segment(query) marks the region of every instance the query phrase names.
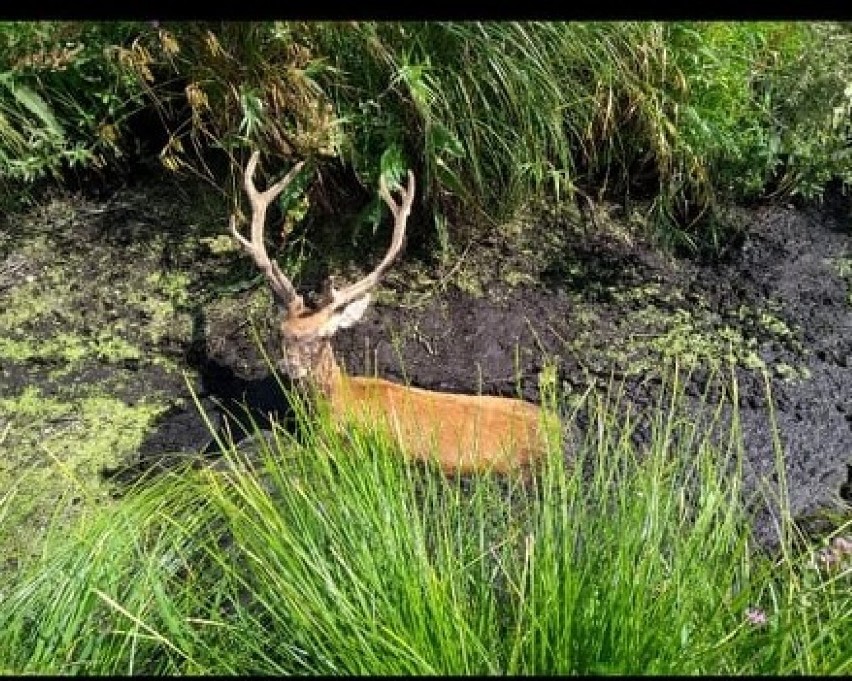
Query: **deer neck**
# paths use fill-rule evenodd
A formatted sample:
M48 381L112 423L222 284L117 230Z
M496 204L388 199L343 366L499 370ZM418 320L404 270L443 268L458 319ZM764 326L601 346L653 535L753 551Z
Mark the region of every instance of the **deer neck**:
M317 353L310 375L310 381L313 387L318 393L331 400L338 391L341 382L343 378L343 373L336 361L330 342L326 340Z

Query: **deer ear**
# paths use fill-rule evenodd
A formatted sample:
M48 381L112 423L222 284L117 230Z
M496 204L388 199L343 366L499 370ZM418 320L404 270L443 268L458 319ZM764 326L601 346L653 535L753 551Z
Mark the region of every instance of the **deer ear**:
M371 300L369 293L365 295L353 301L340 310L332 314L323 326L321 330L321 335L328 336L334 334L339 328L347 328L353 325L359 321L365 312Z

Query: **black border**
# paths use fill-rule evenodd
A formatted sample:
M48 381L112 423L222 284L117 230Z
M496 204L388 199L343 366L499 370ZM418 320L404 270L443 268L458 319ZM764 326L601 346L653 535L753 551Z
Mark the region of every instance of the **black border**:
M818 0L800 3L778 1L771 3L715 2L694 0L690 2L633 2L625 3L578 1L516 0L510 3L480 2L455 2L448 5L408 1L379 3L353 2L344 3L279 1L272 3L248 2L227 2L203 5L177 2L127 2L115 1L108 3L67 0L44 0L30 4L6 0L0 3L0 20L133 20L166 22L170 21L289 20L385 20L389 21L416 20L456 21L473 20L787 20L795 21L840 20L852 21L852 2Z

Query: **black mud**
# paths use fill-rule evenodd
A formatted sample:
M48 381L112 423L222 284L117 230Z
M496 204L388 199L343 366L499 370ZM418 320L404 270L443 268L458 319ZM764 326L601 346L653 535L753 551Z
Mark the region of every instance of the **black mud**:
M385 282L383 293L359 326L339 334L338 355L351 373L373 372L430 389L539 397L538 375L547 360L555 363L562 392L579 395L590 383L625 382L625 401L648 407L661 383L661 367L674 358L731 355L738 362L739 406L750 482L774 479L775 454L762 369L769 375L793 512L804 517L825 508L844 508L840 493L852 461L852 215L848 198L836 197L819 209L772 205L732 209L731 219L740 221L747 238L724 262L704 263L662 255L642 240L627 218L611 207L603 223L540 210L521 231L497 231L490 241L470 245L440 268L405 256ZM6 219L0 244L0 307L24 304L15 291L29 284L33 295L62 295L61 302L0 331L1 337L40 343L65 332L87 339L82 357L44 350L0 356L0 395L13 398L34 385L45 396L88 394L95 388L130 405L153 400L161 407L140 444L112 465L143 468L155 461L210 451L210 433L191 399L190 385L217 426L222 423L218 406L246 398L257 414L288 411L246 321L249 317L274 354L273 315L267 294L237 253L214 248L211 238L224 230L215 201L190 195L162 181L123 188L100 200L59 194L26 216ZM688 391L697 397L707 372L698 369ZM104 341L103 329L132 346L128 349ZM0 432L15 418L0 412ZM6 447L23 445L7 430Z

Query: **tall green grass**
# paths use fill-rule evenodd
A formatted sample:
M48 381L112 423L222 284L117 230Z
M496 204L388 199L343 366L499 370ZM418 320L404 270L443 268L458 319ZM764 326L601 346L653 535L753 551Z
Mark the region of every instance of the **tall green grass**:
M374 186L379 170L387 164L416 167L437 216L436 230L450 217L504 219L535 197L583 194L649 201L656 223L679 228L682 238L695 247L700 239L724 238L725 234L701 235L701 229L719 224L710 219L719 200L751 198L771 193L819 196L830 179L851 180L848 148L852 43L847 26L825 23L567 22L375 23L377 22L257 24L171 28L178 49L168 62L191 83L193 120L183 131L232 151L252 142L274 154L344 160L368 186ZM179 143L169 162L185 162L190 146Z
M852 105L852 36L846 24L793 22L393 22L83 23L0 23L0 179L31 181L72 166L102 166L132 151L131 134L166 133L160 158L168 168L198 173L238 195L238 172L210 159L239 162L251 146L285 162L304 157L325 178L342 164L368 187L374 187L379 173L415 167L442 246L453 243L470 223L505 219L534 199L576 197L639 201L650 218L686 245L723 247L729 235L716 208L726 201L784 194L818 198L833 179L848 187L852 181L849 140ZM126 124L133 113L143 108L150 114L148 131ZM378 220L379 202L373 202L363 217Z
M383 432L335 430L322 420L309 419L300 443L279 428L240 451L227 444L217 466L175 471L128 492L118 505L81 526L74 537L54 538L27 578L6 589L0 613L0 670L19 673L329 673L333 674L674 673L848 673L852 667L852 599L849 570L824 577L786 549L774 558L758 552L750 539L741 491L741 443L737 424L735 385L714 402L705 397L701 419L688 406L676 373L649 414L630 414L615 387L607 395L588 395L580 409L589 419L582 436L572 437L570 464L555 446L541 474L527 489L507 478L449 479L423 467L405 464ZM642 416L650 419L650 439L638 445L633 435Z

